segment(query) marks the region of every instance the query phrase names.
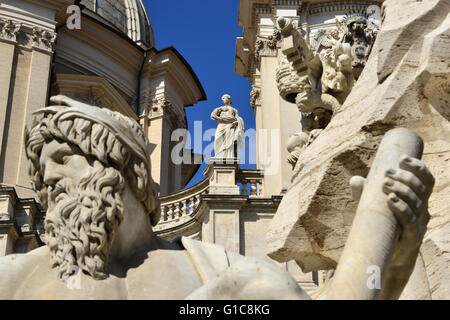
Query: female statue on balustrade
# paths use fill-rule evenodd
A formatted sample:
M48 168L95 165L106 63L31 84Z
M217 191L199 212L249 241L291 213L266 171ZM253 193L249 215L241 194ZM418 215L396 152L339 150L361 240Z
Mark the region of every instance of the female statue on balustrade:
M243 146L244 138L244 123L237 110L231 106L232 102L230 95L226 94L221 98L225 105L215 109L211 115L211 119L219 122L216 132L214 148L215 152L215 158L233 158L237 157L237 150Z

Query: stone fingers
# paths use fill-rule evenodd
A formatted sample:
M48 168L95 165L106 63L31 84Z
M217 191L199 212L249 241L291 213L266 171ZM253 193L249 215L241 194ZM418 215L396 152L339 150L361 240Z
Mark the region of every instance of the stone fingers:
M403 228L413 224L417 220L416 216L408 204L400 198L394 193L390 193L388 196L389 200L388 201L388 206Z
M393 180L398 181L408 186L409 187L421 198L427 193L427 188L425 184L415 175L411 172L406 170L400 169L391 169L386 172L386 177L387 177Z
M61 105L63 104L64 96L60 95L58 95L50 97L50 101L56 104Z
M426 192L427 198L431 193L435 183L435 179L429 170L424 163L420 160L407 156L403 156L400 161L399 165L401 169L411 172L414 175L421 181L426 188Z
M388 195L392 193L394 194L407 204L414 213L423 206L423 202L417 194L406 184L402 182L391 179L390 177L386 177L383 184L383 192Z
M363 191L364 184L366 179L360 176L355 176L351 178L350 183L351 188L352 192L352 197L355 201L359 201Z

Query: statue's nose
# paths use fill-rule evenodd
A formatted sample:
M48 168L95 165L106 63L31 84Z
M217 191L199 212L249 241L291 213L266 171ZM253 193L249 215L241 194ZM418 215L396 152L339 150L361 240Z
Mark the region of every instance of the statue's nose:
M62 178L61 170L60 165L59 165L54 162L50 160L46 162L45 167L43 178L43 182L48 185L52 185L56 184L56 182Z

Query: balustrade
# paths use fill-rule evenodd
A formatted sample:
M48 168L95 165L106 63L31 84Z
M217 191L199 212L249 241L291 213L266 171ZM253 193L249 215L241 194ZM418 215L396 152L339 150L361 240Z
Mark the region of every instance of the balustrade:
M209 179L205 179L196 185L187 189L181 191L177 193L160 198L161 206L161 219L158 228L164 228L164 224L180 220L186 217L193 216L200 204L202 195L208 194L209 186ZM241 188L241 195L247 195L250 197L263 197L263 173L259 170L239 170L236 176L236 182Z

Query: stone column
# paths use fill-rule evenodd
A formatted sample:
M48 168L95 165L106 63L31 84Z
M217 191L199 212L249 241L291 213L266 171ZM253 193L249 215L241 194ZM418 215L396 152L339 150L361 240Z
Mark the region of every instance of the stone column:
M175 165L171 158L172 147L175 143L171 141L171 136L173 131L179 128L186 128L186 123L180 117L176 111L174 106L171 101L167 100L163 95L152 100L146 108L145 114L141 117L141 124L148 138L152 148L151 158L152 168L152 178L159 186L160 195L163 196L173 193L183 188L182 178L181 165Z
M0 183L15 186L20 198L34 197L34 193L31 189L28 174L28 161L25 154L24 143L24 127L32 123L32 112L47 105L51 63L56 35L53 31L38 27L34 27L9 20L0 20L0 66L2 70L0 77L0 133L2 137L0 144Z
M6 119L9 94L10 94L9 90L12 76L14 56L15 47L17 43L17 36L21 26L20 23L0 18L0 70L3 70L0 74L0 132L3 133L5 128ZM3 139L0 139L0 151L3 147Z
M277 4L274 8L268 11L267 7L255 8L257 16L256 23L256 40L254 44L254 69L251 77L253 84L251 104L255 111L255 119L257 134L257 168L265 170L264 185L264 196L280 195L289 187L293 169L287 161L288 153L286 149L288 140L291 135L301 131L300 114L294 104L284 101L278 90L277 75L281 53L280 47L281 33L275 28L277 16L288 16L294 19L298 19L297 12L300 2L294 1L289 6Z

